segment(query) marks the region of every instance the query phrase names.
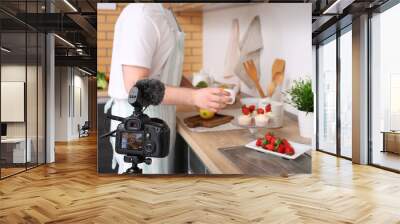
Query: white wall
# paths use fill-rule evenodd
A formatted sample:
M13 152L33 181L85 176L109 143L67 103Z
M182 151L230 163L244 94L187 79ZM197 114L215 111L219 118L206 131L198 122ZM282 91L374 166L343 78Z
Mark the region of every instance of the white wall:
M84 75L77 69L69 67L56 67L55 98L55 126L56 131L55 136L55 141L67 141L79 138L78 137L78 125L83 125L88 119L88 78L81 75ZM79 105L81 105L82 112L80 114ZM78 102L80 98L81 102Z
M56 67L55 70L55 141L66 141L68 138L68 128L67 121L68 115L68 88L69 84L68 67Z
M32 89L32 88L27 89L27 106L31 105L32 102L34 102L34 108L27 108L27 113L28 111L27 117L28 121L26 122L7 122L8 126L7 127L7 133L8 137L25 137L25 127L28 123L28 137L30 137L31 131L36 129L36 125L37 115L32 111L36 112L36 88ZM12 82L14 81L27 83L25 79L27 74L31 75L32 74L36 74L36 66L29 66L14 64L1 65L1 81L7 82L8 81ZM36 81L30 80L28 76L28 81L30 85L36 85ZM7 110L10 108L1 108L1 110ZM21 109L24 110L24 108Z
M286 62L284 91L289 86L291 81L302 76L312 77L312 49L311 4L296 4L260 3L251 5L208 11L204 12L203 19L203 67L218 76L222 76L226 50L229 38L232 20L236 18L239 19L240 33L241 39L255 15L259 15L261 20L262 32L264 47L261 53L260 65L261 72L260 79L261 86L266 90L267 86L271 81L271 73L273 61L277 58L283 58ZM241 90L249 94L257 96L257 92L245 88ZM293 108L287 107L286 109L294 113Z
M85 121L88 121L88 78L86 77L81 76L82 72L81 74L79 71L75 70L74 81L73 86L74 84L74 96L72 96L74 99L74 109L73 118L71 121L71 128L72 126L71 134L73 138L77 138L79 134L78 131L77 126L79 125L83 125ZM82 110L80 113L80 109ZM75 73L79 72L78 74ZM79 92L80 89L80 94ZM78 101L80 100L81 102Z

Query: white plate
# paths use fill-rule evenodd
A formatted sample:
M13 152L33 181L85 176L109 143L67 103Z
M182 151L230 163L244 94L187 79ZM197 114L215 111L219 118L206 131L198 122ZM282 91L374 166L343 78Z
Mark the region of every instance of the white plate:
M294 149L295 153L294 155L289 155L276 152L264 149L260 147L256 146L256 140L253 141L245 145L245 147L258 151L269 154L271 154L284 158L291 159L295 159L306 152L310 150L311 150L311 146L290 141L289 142Z

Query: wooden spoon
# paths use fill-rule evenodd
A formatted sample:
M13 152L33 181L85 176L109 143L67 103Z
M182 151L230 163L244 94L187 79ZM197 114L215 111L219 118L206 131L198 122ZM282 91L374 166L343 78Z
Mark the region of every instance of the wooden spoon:
M271 97L272 97L273 93L274 93L276 88L276 84L273 82L271 82L268 87L268 96Z
M283 73L278 73L274 76L273 81L277 87L278 86L281 85L283 83L284 77Z
M257 73L257 70L253 60L250 60L243 63L243 64L246 71L251 80L253 81L259 94L262 98L265 98L265 95L260 85L259 80Z

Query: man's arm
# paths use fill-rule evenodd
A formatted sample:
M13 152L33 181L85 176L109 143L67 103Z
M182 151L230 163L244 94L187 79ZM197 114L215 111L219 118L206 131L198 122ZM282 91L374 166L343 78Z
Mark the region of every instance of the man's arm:
M176 87L166 86L165 94L162 102L163 104L180 105L190 105L197 106L201 108L205 108L215 112L218 111L226 106L227 102L229 102L229 93L226 92L219 88L211 88L193 89L180 87ZM135 85L138 80L149 78L149 69L142 67L126 65L123 65L123 73L125 89L128 92Z

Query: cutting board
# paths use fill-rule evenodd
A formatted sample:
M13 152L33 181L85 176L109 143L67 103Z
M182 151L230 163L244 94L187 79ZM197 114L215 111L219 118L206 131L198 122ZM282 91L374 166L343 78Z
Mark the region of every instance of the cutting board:
M234 119L234 117L229 115L218 114L214 114L216 115L213 118L209 119L204 119L199 116L201 115L197 115L190 117L184 119L184 123L190 128L201 127L211 128L228 123L232 120Z

